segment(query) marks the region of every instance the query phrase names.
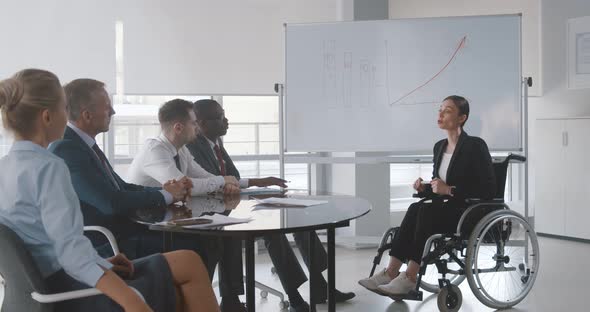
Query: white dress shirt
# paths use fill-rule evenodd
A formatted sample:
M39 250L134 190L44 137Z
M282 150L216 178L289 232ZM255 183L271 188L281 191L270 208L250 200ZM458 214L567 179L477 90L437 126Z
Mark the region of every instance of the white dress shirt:
M30 141L16 141L7 155L0 160L0 167L3 171L0 177L0 192L2 196L0 203L0 222L13 230L23 241L38 267L43 279L63 268L66 273L75 279L88 285L94 287L105 271L101 268L110 269L112 264L99 256L88 239L83 235L83 219L78 198L72 184L68 168L63 160L42 147Z
M444 153L441 162L438 173L441 180L446 183L448 169L453 154L451 153Z
M72 123L68 121L67 126L71 128L88 146L92 149L96 142L95 140L82 130L78 128ZM170 204L173 203L173 198L172 194L165 190L160 190L160 191L164 197L166 204ZM150 186L160 187L163 185L151 185ZM101 158L96 155L99 159ZM144 184L140 184L138 185L142 185ZM143 186L147 186L149 185L145 185Z
M218 161L224 161L223 159L219 160L219 159L217 159L217 156L215 149L216 143L212 142L209 138L206 138L213 152L213 154L216 158ZM249 186L249 179L243 178L242 178L239 180L240 188L248 188ZM220 166L219 162L218 164L218 166ZM224 163L225 165L225 162Z
M191 179L193 184L192 195L201 195L217 191L223 188L225 184L224 177L211 174L198 165L194 160L188 149L184 146L178 150L172 144L162 133L156 138L148 139L145 144L133 160L128 172L130 182L137 184L148 186L158 186L170 180L174 179L178 180L185 176ZM174 158L178 154L180 163L180 171L176 166Z

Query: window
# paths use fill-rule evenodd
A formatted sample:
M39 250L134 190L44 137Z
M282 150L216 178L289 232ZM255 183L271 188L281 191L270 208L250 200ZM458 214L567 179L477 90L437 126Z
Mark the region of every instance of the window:
M228 133L224 138L224 146L232 157L243 178L254 178L280 175L280 170L278 158L279 150L279 105L277 96L224 96L222 100L225 114L229 121ZM295 189L308 189L308 164L285 164L285 179L289 181L288 186Z
M419 177L427 181L431 179L433 166L432 164L390 164L390 209L394 211L405 211L411 203L412 203L418 200L411 195L415 192L412 186L415 180Z
M280 172L278 159L279 149L278 96L224 96L216 98L223 106L230 125L227 134L224 138L224 145L234 161L243 178L254 178L272 176L279 176ZM193 102L200 99L211 98L210 96L136 96L125 96L114 106L116 113L113 119L110 133L104 135L113 141L110 145L100 135L96 137L99 145L104 142L106 146L111 146L112 152L108 153L117 173L126 178L128 168L133 158L148 138L157 136L161 132L157 116L158 109L164 102L176 98L181 98ZM307 189L308 185L308 164L285 164L285 177L289 182L289 188Z
M12 142L12 137L6 132L2 129L1 131L0 129L0 157L2 157L7 154L11 146ZM0 125L1 127L1 122Z

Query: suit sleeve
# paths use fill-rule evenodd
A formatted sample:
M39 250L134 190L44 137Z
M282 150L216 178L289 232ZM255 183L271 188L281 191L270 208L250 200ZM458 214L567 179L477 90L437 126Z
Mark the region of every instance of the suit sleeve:
M70 171L72 182L80 200L85 202L101 211L104 215L134 215L137 210L152 207L160 207L165 206L164 196L158 190L152 189L147 189L137 186L132 186L132 190L128 190L125 186L120 190L115 189L101 171L95 170L95 166L87 152L74 143L70 141L65 140L53 146L53 153L60 157L65 161Z

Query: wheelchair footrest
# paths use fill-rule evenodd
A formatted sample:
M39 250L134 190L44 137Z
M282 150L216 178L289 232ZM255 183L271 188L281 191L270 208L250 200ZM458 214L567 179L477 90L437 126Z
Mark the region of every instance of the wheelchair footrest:
M408 294L402 295L391 295L383 293L379 291L373 290L369 290L379 295L391 298L393 300L398 301L405 300L422 301L423 299L423 295L422 291L418 291L414 290L410 291Z

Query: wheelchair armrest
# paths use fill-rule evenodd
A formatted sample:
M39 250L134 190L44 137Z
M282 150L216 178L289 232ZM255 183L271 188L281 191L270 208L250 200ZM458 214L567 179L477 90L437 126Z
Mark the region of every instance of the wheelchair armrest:
M51 294L41 294L37 292L32 292L31 297L36 301L40 303L52 303L82 298L94 296L103 294L99 289L93 288L79 290L66 292ZM136 292L141 299L145 302L145 299L141 293L136 289L130 286L129 286L132 290Z
M435 193L419 192L417 193L412 194L413 199L414 198L419 198L423 200L440 200L451 199L452 197L448 195L440 195Z
M485 200L477 198L468 198L464 200L467 204L472 205L482 203L487 203L500 204L504 203L504 199L502 198L496 198L488 200Z
M120 252L115 238L111 231L104 227L98 226L84 226L84 231L93 231L98 232L102 234L106 237L109 242L109 243L114 254L115 255L119 254Z

